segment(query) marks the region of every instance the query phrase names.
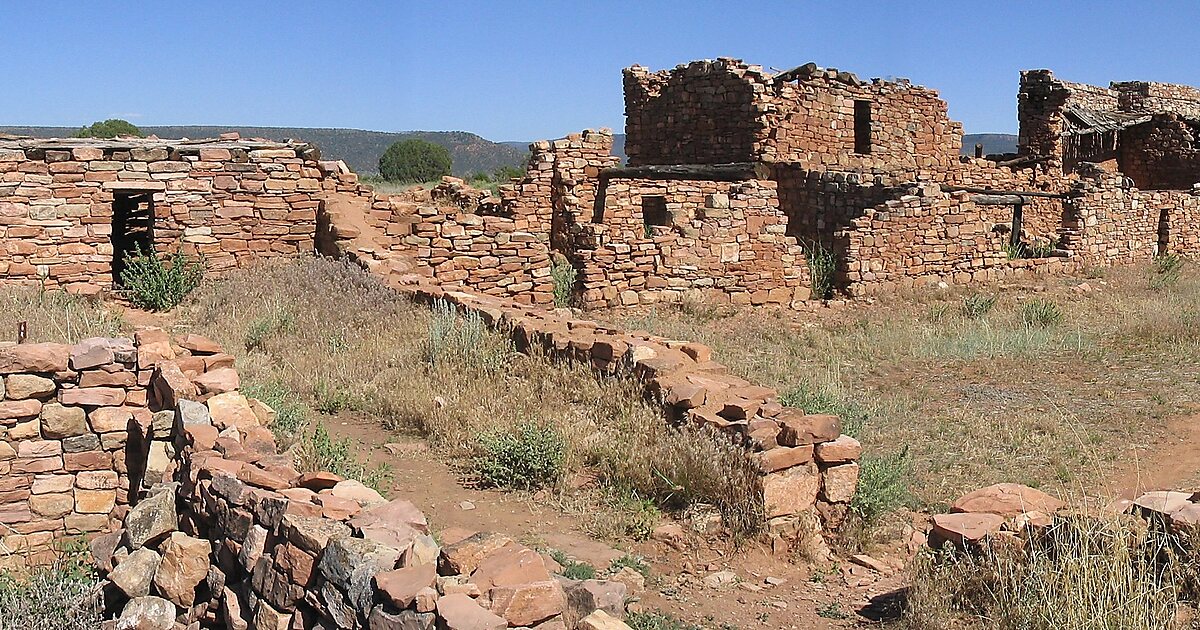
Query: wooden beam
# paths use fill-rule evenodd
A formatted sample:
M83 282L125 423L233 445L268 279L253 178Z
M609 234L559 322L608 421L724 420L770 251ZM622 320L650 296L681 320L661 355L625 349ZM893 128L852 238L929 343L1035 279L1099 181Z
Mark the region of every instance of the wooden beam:
M979 194L972 197L970 200L979 205L1021 205L1024 201L1022 196L1018 195L987 195Z
M959 191L977 194L990 195L1017 195L1023 197L1057 198L1062 199L1070 197L1072 195L1061 193L1053 193L1041 191L1006 190L961 186L941 186L942 190L948 192L955 192Z

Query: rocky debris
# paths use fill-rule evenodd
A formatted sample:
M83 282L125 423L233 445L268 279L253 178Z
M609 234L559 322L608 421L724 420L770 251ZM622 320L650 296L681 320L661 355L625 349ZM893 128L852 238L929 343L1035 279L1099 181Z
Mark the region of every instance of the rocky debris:
M620 619L616 618L602 610L597 610L580 620L579 624L576 626L577 630L631 630L633 629Z
M175 493L169 488L163 488L144 498L131 508L125 520L126 539L133 550L161 539L177 528L178 520L175 508Z
M132 599L125 605L115 625L116 630L173 630L175 622L175 606L170 602L162 598L151 596L145 596Z
M1010 518L1026 512L1038 512L1053 514L1063 507L1064 503L1044 492L1020 484L1010 483L1000 483L973 491L961 497L951 505L952 512L971 513L988 513Z
M149 595L154 578L162 559L158 553L151 549L139 548L130 553L125 557L110 571L108 576L112 583L120 589L128 598L137 598Z
M946 541L961 547L978 544L988 537L999 533L1002 529L1006 519L1000 515L989 513L952 513L934 515L932 519L932 527L930 536L931 544L935 541Z

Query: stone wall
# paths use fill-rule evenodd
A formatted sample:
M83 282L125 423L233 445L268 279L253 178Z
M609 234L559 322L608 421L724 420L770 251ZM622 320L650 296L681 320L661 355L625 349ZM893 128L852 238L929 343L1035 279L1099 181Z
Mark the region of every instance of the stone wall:
M1111 84L1112 89L1119 93L1120 108L1124 111L1154 113L1173 113L1193 119L1200 118L1200 89L1191 86L1154 82L1133 81L1135 82L1116 82Z
M209 269L218 272L267 258L288 257L311 251L322 180L312 145L240 141L233 139L218 141L99 140L73 139L69 140L0 140L0 276L5 282L60 287L75 292L95 293L113 284L114 245L119 248L120 233L114 235L114 203L118 197L131 198L139 211L153 213L153 247L160 252L178 249L203 255Z
M1132 178L1138 188L1189 190L1200 181L1200 144L1196 141L1200 133L1200 125L1191 123L1175 114L1159 114L1150 121L1130 127L1122 133L1119 154L1120 171Z
M191 335L173 341L160 330L141 330L131 339L86 339L74 345L44 343L0 346L0 522L5 530L0 539L0 562L49 551L56 538L106 531L123 516L142 485L161 482L175 453L170 437L174 401L155 388L155 383L172 383L194 395L213 396L218 404L225 390L237 387L237 374L231 369L233 357L219 352L210 341Z
M621 179L606 184L601 222L579 224L567 256L578 267L580 299L585 307L625 305L679 300L688 295L715 303L788 305L808 298L809 277L803 250L786 233L786 217L780 212L774 181L752 180L744 182L627 180Z
M850 295L863 295L936 284L980 284L1033 274L1059 274L1077 270L1078 262L1072 258L1010 259L1006 251L1012 211L1009 206L987 206L974 203L969 192L943 192L939 186L931 184L911 188L908 194L868 209L843 232L838 248L846 254L840 261L839 283Z

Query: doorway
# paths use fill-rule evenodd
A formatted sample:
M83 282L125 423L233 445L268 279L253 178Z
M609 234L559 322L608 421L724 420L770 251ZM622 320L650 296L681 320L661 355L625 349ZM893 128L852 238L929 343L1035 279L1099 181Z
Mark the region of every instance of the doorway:
M113 247L112 280L114 286L122 286L121 277L126 267L126 260L129 256L152 253L154 247L153 236L154 207L153 193L126 193L116 192L114 196L111 242Z

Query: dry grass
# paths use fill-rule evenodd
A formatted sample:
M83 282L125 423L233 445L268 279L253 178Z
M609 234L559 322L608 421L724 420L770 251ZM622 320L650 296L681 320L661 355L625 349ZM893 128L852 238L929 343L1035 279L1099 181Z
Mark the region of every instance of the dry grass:
M27 322L28 341L70 343L89 337L120 335L126 330L127 326L120 314L108 308L98 300L73 296L57 291L40 291L34 288L0 288L0 341L15 341L18 322Z
M463 317L447 306L428 307L412 303L355 268L331 261L315 259L236 273L200 288L185 305L181 320L191 322L195 331L213 337L235 354L245 383L292 393L311 409L325 413L360 413L376 417L389 430L426 437L437 452L464 466L486 454L496 435L516 436L518 427L547 427L563 445L556 479L571 480L582 474L597 477L605 502L621 511L644 511L638 499L648 499L668 510L702 502L716 505L736 530L753 530L761 521L761 489L748 461L724 437L668 428L657 405L644 401L639 384L624 378L600 378L585 366L516 353L507 336L490 330L476 318ZM565 484L558 490L564 501L582 509Z
M22 571L0 570L0 629L91 630L101 626L103 607L100 586L84 544L69 544L53 563L47 566L38 566Z
M1171 536L1136 519L1109 517L1060 518L1044 532L1025 538L1024 547L1000 544L979 552L924 552L915 559L905 618L909 627L918 630L943 630L951 628L979 628L989 630L1044 630L1102 628L1109 630L1165 630L1177 628L1177 609L1194 597L1196 556L1194 544Z
M690 303L631 313L616 311L599 315L602 319L627 328L706 343L734 373L784 391L807 391L806 407L814 405L853 417L850 424L870 454L890 454L907 445L913 465L912 487L920 502L935 509L967 490L998 481L1017 481L1036 486L1061 486L1073 492L1103 490L1136 454L1165 438L1165 420L1200 398L1200 277L1193 265L1172 286L1153 288L1153 271L1144 267L1110 270L1106 280L1088 280L1101 291L1079 294L1070 291L1071 280L1051 280L1046 292L989 291L998 297L993 306L981 310L976 292L928 292L894 296L871 304L807 314L761 309L729 309ZM1050 302L1063 313L1059 323L1041 317Z

